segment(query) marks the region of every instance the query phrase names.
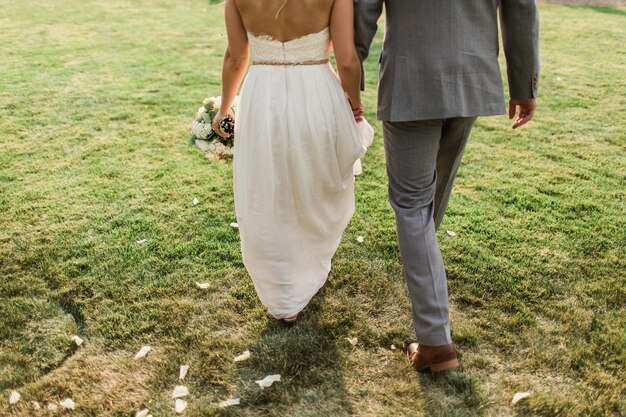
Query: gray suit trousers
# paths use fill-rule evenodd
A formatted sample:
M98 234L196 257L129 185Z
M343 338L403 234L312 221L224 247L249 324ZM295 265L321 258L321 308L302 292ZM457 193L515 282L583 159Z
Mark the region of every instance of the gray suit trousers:
M418 343L429 346L451 344L447 280L442 257L436 236L436 230L444 215L455 178L468 137L476 117L401 122L383 122L384 138L389 186L389 200L396 214L399 246L412 307L412 317Z

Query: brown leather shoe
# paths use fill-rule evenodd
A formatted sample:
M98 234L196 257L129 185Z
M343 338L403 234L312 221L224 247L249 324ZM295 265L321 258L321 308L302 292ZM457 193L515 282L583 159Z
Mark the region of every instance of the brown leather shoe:
M458 366L458 361L456 349L454 344L443 345L439 346L432 346L418 345L418 343L412 343L408 346L407 353L408 359L410 363L418 372L422 373L439 372Z

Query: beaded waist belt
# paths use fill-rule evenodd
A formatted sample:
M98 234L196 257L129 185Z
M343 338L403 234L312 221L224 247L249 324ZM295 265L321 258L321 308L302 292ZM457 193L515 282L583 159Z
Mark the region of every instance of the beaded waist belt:
M269 61L253 61L251 65L266 65L285 66L289 66L312 65L321 65L329 63L329 59L325 59L323 60L312 61L292 62Z

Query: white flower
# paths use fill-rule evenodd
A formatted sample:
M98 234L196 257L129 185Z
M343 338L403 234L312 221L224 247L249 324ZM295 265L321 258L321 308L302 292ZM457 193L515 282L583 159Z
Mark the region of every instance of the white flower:
M221 154L225 151L227 151L227 147L220 142L214 142L211 147L212 152L219 154Z
M199 139L206 140L208 136L211 132L212 131L212 127L208 124L203 122L194 121L192 124L192 133L195 137Z
M364 243L364 237L362 236L358 236L356 240L357 240L358 243Z
M217 101L215 97L208 97L210 98L205 98L203 102L203 105L211 104L214 107L218 106L217 105Z
M203 122L194 121L192 124L192 134L197 138L202 139L200 131L202 128Z
M193 201L193 205L197 205L199 204L199 200L198 198L194 198Z
M211 141L208 146L208 152L214 155L218 159L223 159L233 155L233 149L217 141Z

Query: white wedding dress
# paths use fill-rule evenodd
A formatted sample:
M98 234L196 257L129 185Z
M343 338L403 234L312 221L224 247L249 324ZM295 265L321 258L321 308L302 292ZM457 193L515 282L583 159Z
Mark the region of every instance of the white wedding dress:
M354 211L354 167L373 137L373 131L366 121L357 125L336 74L328 61L330 37L327 29L286 42L276 41L268 36L248 34L253 63L242 86L236 118L233 168L235 205L240 234L243 259L261 301L275 318L289 317L302 310L324 284L331 267L331 259L337 249L344 231Z

